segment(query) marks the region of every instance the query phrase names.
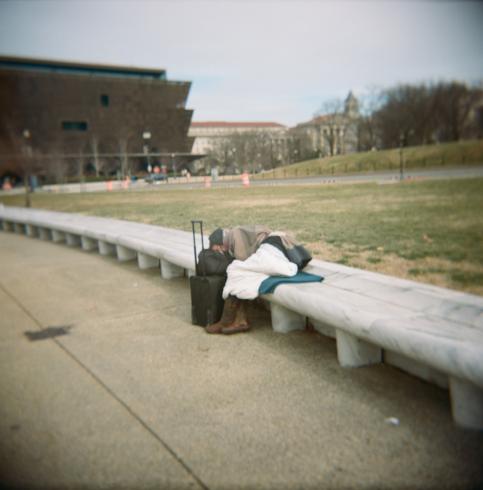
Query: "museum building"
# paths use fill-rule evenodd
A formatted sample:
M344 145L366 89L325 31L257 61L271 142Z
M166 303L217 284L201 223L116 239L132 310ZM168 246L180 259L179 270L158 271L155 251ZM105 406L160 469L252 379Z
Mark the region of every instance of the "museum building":
M186 108L191 82L167 80L166 70L123 66L115 66L8 57L0 57L0 177L7 172L20 174L25 166L35 164L35 170L44 180L57 181L69 176L92 175L102 176L135 174L157 164L167 166L170 171L179 171L197 157L191 154L193 139L188 134L193 111Z

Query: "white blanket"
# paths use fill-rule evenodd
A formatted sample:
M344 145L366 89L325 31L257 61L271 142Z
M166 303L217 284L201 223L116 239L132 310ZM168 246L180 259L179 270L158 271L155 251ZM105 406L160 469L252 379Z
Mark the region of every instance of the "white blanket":
M223 298L226 299L229 295L233 295L241 299L253 299L257 297L259 288L261 283L270 276L285 276L290 277L296 275L298 270L296 265L288 260L282 252L274 246L267 244L262 244L254 254L244 261L234 260L227 269L227 280L223 292Z

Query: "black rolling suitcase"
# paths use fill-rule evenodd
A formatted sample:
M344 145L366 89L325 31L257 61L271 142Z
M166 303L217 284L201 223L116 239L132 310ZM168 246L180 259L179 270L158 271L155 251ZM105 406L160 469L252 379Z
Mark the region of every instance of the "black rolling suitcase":
M221 318L224 302L222 296L223 289L226 279L225 275L206 275L205 271L200 271L196 247L195 232L195 224L199 224L202 241L202 250L204 250L203 235L203 226L202 221L192 221L192 225L194 248L196 275L190 277L191 302L192 308L192 323L203 327L217 322Z

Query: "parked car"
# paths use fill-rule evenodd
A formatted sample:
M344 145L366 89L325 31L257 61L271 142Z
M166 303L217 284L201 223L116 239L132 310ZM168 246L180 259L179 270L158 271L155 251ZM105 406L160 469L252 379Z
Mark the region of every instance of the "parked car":
M153 174L149 174L144 180L148 183L158 183L162 181L167 180L167 178L166 174L160 173L151 173Z

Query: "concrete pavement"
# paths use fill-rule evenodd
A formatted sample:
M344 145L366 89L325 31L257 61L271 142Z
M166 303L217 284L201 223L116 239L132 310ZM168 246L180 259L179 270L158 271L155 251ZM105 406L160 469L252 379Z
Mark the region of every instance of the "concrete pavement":
M255 308L250 311L254 328L251 333L234 336L208 336L203 330L190 324L189 286L185 279L162 281L157 270L139 271L135 262L120 264L116 259L2 231L0 241L0 483L7 487L32 488L207 488L211 489L392 488L477 488L483 486L483 434L459 429L452 424L447 392L385 365L350 370L337 364L335 341L309 331L281 335L272 332L266 312ZM58 336L31 341L37 332L50 328ZM387 423L392 416L400 425Z

